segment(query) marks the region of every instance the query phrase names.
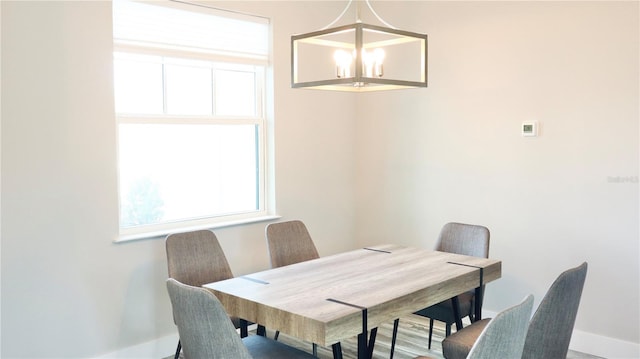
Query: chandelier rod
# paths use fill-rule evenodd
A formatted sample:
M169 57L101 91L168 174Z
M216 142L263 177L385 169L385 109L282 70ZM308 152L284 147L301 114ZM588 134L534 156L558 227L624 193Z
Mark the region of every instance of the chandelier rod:
M346 6L342 12L337 18L327 25L321 29L319 30L325 30L332 26L341 19L350 7L352 3L353 0L349 0Z
M393 29L397 29L396 28L385 21L379 16L373 8L369 1L370 0L366 0L365 2L370 10L375 16L379 21L389 28Z
M336 19L327 25L320 29L320 31L328 29L341 19L345 14L352 4L353 0L349 0L346 6ZM377 19L379 21L386 26L392 29L398 29L391 25L381 18L374 9L369 0L364 0L370 10ZM359 6L357 12L357 22L360 22Z

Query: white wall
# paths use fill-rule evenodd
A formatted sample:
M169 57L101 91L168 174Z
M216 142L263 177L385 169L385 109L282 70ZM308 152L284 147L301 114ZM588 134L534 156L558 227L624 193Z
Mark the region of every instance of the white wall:
M111 6L109 2L2 2L2 234L2 358L95 357L176 333L165 288L166 264L163 240L151 240L114 244L117 233L117 202L115 128L112 88L112 57ZM306 222L322 255L353 248L354 102L332 93L295 92L289 88L289 61L288 38L292 32L305 27L303 20L288 21L282 6L254 3L253 12L275 17L275 85L277 208L283 219L300 218ZM215 230L236 275L268 268L268 261L264 237L264 223Z
M503 278L488 287L487 309L496 311L532 292L539 299L560 270L587 260L591 265L576 329L638 344L638 183L608 183L609 177L638 175L638 3L404 2L373 2L385 19L396 26L430 34L430 85L429 89L358 95L289 89L289 35L324 27L342 10L344 2L229 2L213 4L274 17L275 154L277 207L284 219L301 218L307 223L322 256L361 245L389 241L431 247L442 223L455 220L486 224L492 231L492 256L504 260ZM117 228L115 125L112 102L110 4L106 2L2 2L1 236L2 240L2 357L93 357L175 334L164 284L166 267L163 241L149 240L114 245ZM263 231L265 223L215 230L236 275L268 267ZM530 140L518 136L520 122L536 118L542 125L542 136Z
M429 88L421 90L359 96L357 232L360 243L395 241L432 248L441 226L450 220L487 225L492 232L491 257L503 259L503 278L488 286L486 308L497 312L532 292L538 302L559 272L587 261L590 265L576 326L578 331L624 340L634 351L632 355L615 353L617 348L598 347L594 340L580 348L607 356L639 356L639 203L638 199L639 51L638 2L413 2L400 6L381 4L377 7L387 21L429 35ZM535 119L542 127L538 138L521 138L520 123ZM617 177L629 178L631 182L615 183Z

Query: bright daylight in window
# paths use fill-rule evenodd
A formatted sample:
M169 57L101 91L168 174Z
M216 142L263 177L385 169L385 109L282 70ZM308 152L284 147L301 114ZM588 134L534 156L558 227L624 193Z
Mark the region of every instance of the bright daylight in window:
M148 237L194 227L212 227L216 224L243 221L267 215L265 189L265 97L265 74L268 63L268 23L267 19L174 2L141 3L126 1L114 1L114 77L115 105L118 128L118 144L120 211L120 239Z

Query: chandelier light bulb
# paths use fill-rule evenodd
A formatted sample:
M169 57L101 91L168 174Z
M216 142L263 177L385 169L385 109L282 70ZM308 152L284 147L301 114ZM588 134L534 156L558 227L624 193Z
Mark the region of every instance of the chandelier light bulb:
M361 54L362 54L362 58L363 76L371 78L374 77L383 77L383 64L385 56L385 51L379 48L377 48L369 52L366 51L366 49L362 49Z
M375 63L375 67L374 72L376 77L382 77L383 75L383 64L385 57L385 52L383 49L377 48L374 51Z
M343 50L336 50L334 53L334 58L336 66L336 77L343 78L350 77L350 72L351 64L353 60L350 54Z

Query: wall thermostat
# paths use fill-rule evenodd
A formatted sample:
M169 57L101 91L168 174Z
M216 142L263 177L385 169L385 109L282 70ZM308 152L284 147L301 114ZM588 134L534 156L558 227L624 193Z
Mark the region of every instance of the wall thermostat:
M536 121L531 121L527 122L523 122L521 128L521 130L522 136L526 137L537 136L538 134L538 125Z

